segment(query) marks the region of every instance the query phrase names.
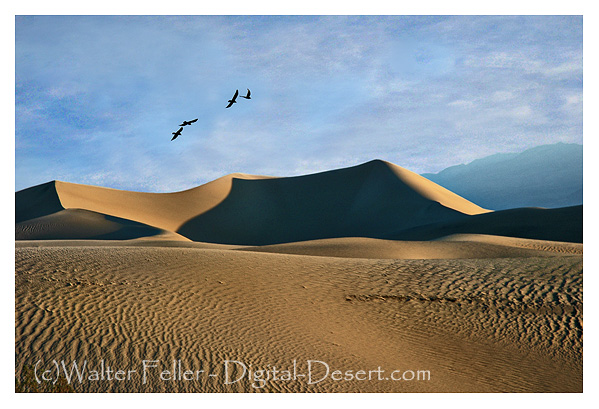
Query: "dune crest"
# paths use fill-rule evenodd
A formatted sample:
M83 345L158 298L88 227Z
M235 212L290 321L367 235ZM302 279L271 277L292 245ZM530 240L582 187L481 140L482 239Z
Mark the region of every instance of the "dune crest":
M44 234L36 236L35 232L43 229L31 226L32 220L62 211L79 209L138 223L167 232L174 238L183 237L193 241L234 245L259 246L334 238L353 237L415 241L432 240L455 234L481 234L542 240L582 242L582 206L554 209L529 208L489 211L410 171L385 161L374 160L357 166L301 176L277 177L233 173L192 189L170 193L144 193L56 181L29 188L16 193L16 224L27 222L28 234L23 235L24 225L16 226L16 239L40 239L53 236L49 229L52 223L43 225ZM68 238L65 228L53 235L62 239L97 239L97 232L92 229L87 237L79 227L72 226L71 231L79 232ZM80 218L63 218L60 223L75 223Z
M17 222L22 222L68 209L80 209L128 220L178 234L195 241L242 245L259 245L337 237L365 237L382 238L393 232L428 224L458 220L466 216L490 212L422 177L398 166L377 159L357 166L296 177L274 177L233 173L192 189L170 193L143 193L57 181L16 192ZM36 239L31 234L26 239Z
M446 207L455 209L465 214L473 215L491 212L491 210L485 209L477 205L420 175L396 165L385 161L381 161L405 183L417 192L431 200L438 202Z
M87 185L55 181L56 191L62 205L65 209L76 208L89 210L135 221L175 232L181 224L196 215L207 211L222 201L230 193L233 178L253 180L267 177L234 173L220 178L197 187L178 192L168 193L155 193L137 192Z

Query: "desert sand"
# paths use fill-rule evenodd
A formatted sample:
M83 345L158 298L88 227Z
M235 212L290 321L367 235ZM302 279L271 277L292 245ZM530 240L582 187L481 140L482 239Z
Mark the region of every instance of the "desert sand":
M131 192L55 181L16 193L15 314L16 379L23 383L34 368L53 370L52 361L87 364L88 371L102 369L133 371L128 380L77 379L67 387L84 392L582 392L582 252L581 207L558 209L519 209L490 212L407 170L380 160L355 167L293 178L280 178L234 174L181 193ZM284 370L307 375L307 361L313 360L312 385L305 376L286 380ZM271 371L276 366L280 378L266 380L260 369ZM189 380L172 378L173 360L176 374L190 370ZM143 362L157 361L143 380ZM241 362L248 368L243 379L226 384L243 374ZM410 379L392 381L391 373ZM230 361L226 380L225 361Z
M104 215L139 223L175 233L195 241L250 245L260 245L335 237L364 237L383 238L398 231L438 222L461 220L467 216L489 212L416 174L400 167L383 161L373 161L354 167L298 177L278 178L240 174L228 175L206 184L186 191L173 193L150 193L134 192L54 181L18 192L16 199L17 223L29 222L50 225L46 218L64 209L81 209ZM138 232L121 229L119 238L138 238ZM36 235L26 234L21 236L17 225L17 239L35 239ZM62 232L54 238L66 238ZM46 227L44 239L48 238L49 231ZM88 236L97 238L95 230Z

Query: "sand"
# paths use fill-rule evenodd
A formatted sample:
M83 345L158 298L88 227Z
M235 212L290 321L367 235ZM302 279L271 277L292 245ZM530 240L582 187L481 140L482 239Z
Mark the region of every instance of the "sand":
M172 193L148 193L127 191L55 181L16 192L16 240L52 239L126 239L157 236L173 239L236 245L267 245L333 238L358 237L393 240L427 241L457 234L481 234L582 243L582 206L559 209L524 208L493 212L482 208L416 174L391 163L376 160L358 166L303 176L281 178L234 173L189 190ZM85 218L90 219L94 214L96 220L82 222L83 211L87 211Z
M575 254L582 255L582 244L520 239L506 237L482 235L456 235L434 241L411 241L385 240L365 238L345 238L325 239L302 242L252 247L247 245L239 250L250 251L291 254L351 258L408 259L468 259L475 258L480 259L558 256L564 254Z
M187 191L171 193L132 192L55 181L16 192L15 257L15 326L16 388L89 392L582 392L582 206L559 209L515 209L492 213L409 171L381 160L354 167L292 178L232 174ZM63 362L69 370L74 362L87 368L83 379L65 384ZM37 386L32 375L55 371L55 360L62 382Z
M167 240L177 240L188 241L190 240L176 233L133 221L82 209L66 209L47 215L17 223L15 235L20 240L36 239L41 240L82 239L125 240L139 238L149 238Z
M171 193L152 193L134 192L56 181L33 187L16 193L17 224L52 214L64 209L80 209L135 222L178 234L194 241L244 245L261 245L337 237L363 237L382 238L397 231L437 222L446 222L464 219L468 216L489 212L414 173L384 161L372 161L358 166L305 176L281 178L240 174L231 174L201 186L186 191ZM17 239L46 239L46 236L20 235L21 229L17 228ZM67 238L61 233L58 238ZM75 234L72 239L81 238Z
M72 242L22 242L16 249L16 339L17 374L24 365L34 365L37 360L86 360L97 363L102 359L116 367L140 370L143 360L158 360L166 367L171 360L181 360L187 368L208 370L220 376L192 381L161 382L155 373L145 386L138 377L124 382L86 382L74 385L75 391L140 391L257 392L264 391L329 392L475 392L580 392L582 388L582 259L579 255L483 259L386 260L275 254L227 249L146 246L135 241L101 246ZM255 368L271 366L290 368L295 360L305 369L307 360L320 360L339 370L420 370L430 371L430 381L334 381L329 378L309 386L305 380L268 382L264 388L255 388L246 380L224 385L222 362L235 359Z

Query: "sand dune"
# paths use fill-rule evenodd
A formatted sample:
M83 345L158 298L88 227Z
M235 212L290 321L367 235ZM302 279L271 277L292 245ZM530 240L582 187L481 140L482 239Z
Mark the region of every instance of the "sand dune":
M190 241L180 236L169 236L169 231L155 236L141 237L137 239L118 239L74 240L70 239L32 240L20 240L16 242L16 248L31 247L159 247L224 250L231 250L327 257L378 259L481 259L560 256L571 255L581 256L583 252L582 244L562 242L555 242L484 235L458 235L450 236L434 241L398 241L362 238L339 238L261 246L248 246L228 245Z
M114 189L55 181L17 192L16 199L17 210L27 207L28 211L17 212L17 221L22 221L31 218L30 213L34 209L43 208L34 213L35 217L40 214L45 215L64 209L83 209L134 221L165 230L175 231L186 221L212 208L225 199L231 189L233 179L242 178L250 180L264 178L260 176L237 174L231 174L190 190L172 193L150 193L126 191ZM27 204L38 203L37 207Z
M55 182L49 182L22 190L15 193L15 218L17 223L55 213L64 209L61 203L55 188Z
M245 248L247 246L227 245L211 243L197 242L186 240L174 240L171 238L158 235L158 236L143 237L132 239L120 239L116 240L106 239L63 239L41 240L20 240L15 242L15 248L32 247L157 247L161 248L168 247L184 248L207 249L234 250Z
M383 161L373 161L358 166L305 176L284 178L232 174L187 191L161 194L124 191L55 181L16 193L17 221L20 222L65 209L83 209L141 223L164 230L175 232L195 241L234 244L258 245L333 237L380 237L391 232L430 223L454 220L487 211L412 172Z
M137 375L125 380L86 380L61 387L86 392L582 392L582 206L558 209L518 209L490 212L413 173L381 160L358 166L299 177L281 178L232 174L190 190L173 193L138 193L55 181L16 192L15 307L16 388L33 386L32 367L52 365L52 360L110 366L114 369L137 371ZM226 360L239 361L253 371L291 368L296 360L300 374L307 372L307 360L317 360L346 375L350 370L355 376L338 381L330 377L310 385L307 378L283 379L245 378L227 385L223 366ZM191 381L160 379L160 371L170 369L174 359L197 376ZM429 379L392 381L388 377L393 370L403 374L429 373ZM141 375L143 361L159 360L158 368L143 382ZM369 380L355 379L359 370L369 373ZM319 380L324 368L321 363L314 375Z
M490 212L466 200L414 173L387 162L375 160L358 166L303 176L279 178L241 174L232 174L193 189L172 193L146 193L125 191L56 181L16 192L16 223L28 222L26 235L22 237L23 227L17 228L17 239L38 239L53 238L76 239L85 238L78 226L69 229L77 234L67 236L68 228L52 233L49 229L56 224L40 217L50 216L60 211L80 209L143 224L164 232L172 232L171 237L182 236L194 241L238 245L266 245L332 238L359 237L399 240L430 240L454 234L486 234L544 240L582 242L582 206L559 209L543 209L529 208ZM61 224L80 220L61 216ZM38 228L33 223L43 223Z
M550 242L531 240L512 241L508 238L489 236L479 239L477 235L472 235L465 237L447 238L443 241L398 241L362 238L347 238L325 239L320 240L243 248L242 250L275 253L351 258L390 259L484 259L530 257L548 257L566 254L582 255L582 245L577 245L570 243Z
M52 214L17 223L15 227L16 240L26 240L30 239L45 240L76 239L91 239L124 240L146 237L165 240L167 239L189 241L189 239L175 233L129 220L81 209L65 209Z
M497 245L530 249L563 254L570 254L583 255L583 243L574 243L543 240L524 239L520 238L478 234L456 234L437 239L443 241L468 242L487 243Z
M214 249L138 247L33 247L21 246L16 249L15 332L17 379L24 375L23 368L40 360L85 360L97 368L101 358L112 368L141 370L142 360L160 360L162 370L170 368L172 360L181 360L184 367L205 370L217 376L191 381L161 381L153 371L144 385L139 376L121 382L107 381L75 383L76 391L158 391L259 392L263 391L332 392L582 392L582 260L581 256L474 260L374 260L290 255ZM223 360L238 360L255 369L271 367L290 368L294 359L305 373L307 360L325 361L332 370L371 370L430 371L430 381L326 380L308 386L306 379L269 381L263 389L255 389L247 379L227 386L223 381Z
M582 243L583 237L583 205L554 209L532 208L524 208L505 210L470 216L463 219L418 226L410 229L399 230L382 238L397 240L432 240L456 234L476 234L514 237L518 238L578 243Z

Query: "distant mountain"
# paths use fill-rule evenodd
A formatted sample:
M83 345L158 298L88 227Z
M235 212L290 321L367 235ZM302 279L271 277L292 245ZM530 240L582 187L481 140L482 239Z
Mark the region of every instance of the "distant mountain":
M583 145L558 143L531 148L521 153L495 154L469 163L450 167L436 174L421 174L426 178L487 209L500 210L522 207L536 207L553 208L580 205L583 201Z

